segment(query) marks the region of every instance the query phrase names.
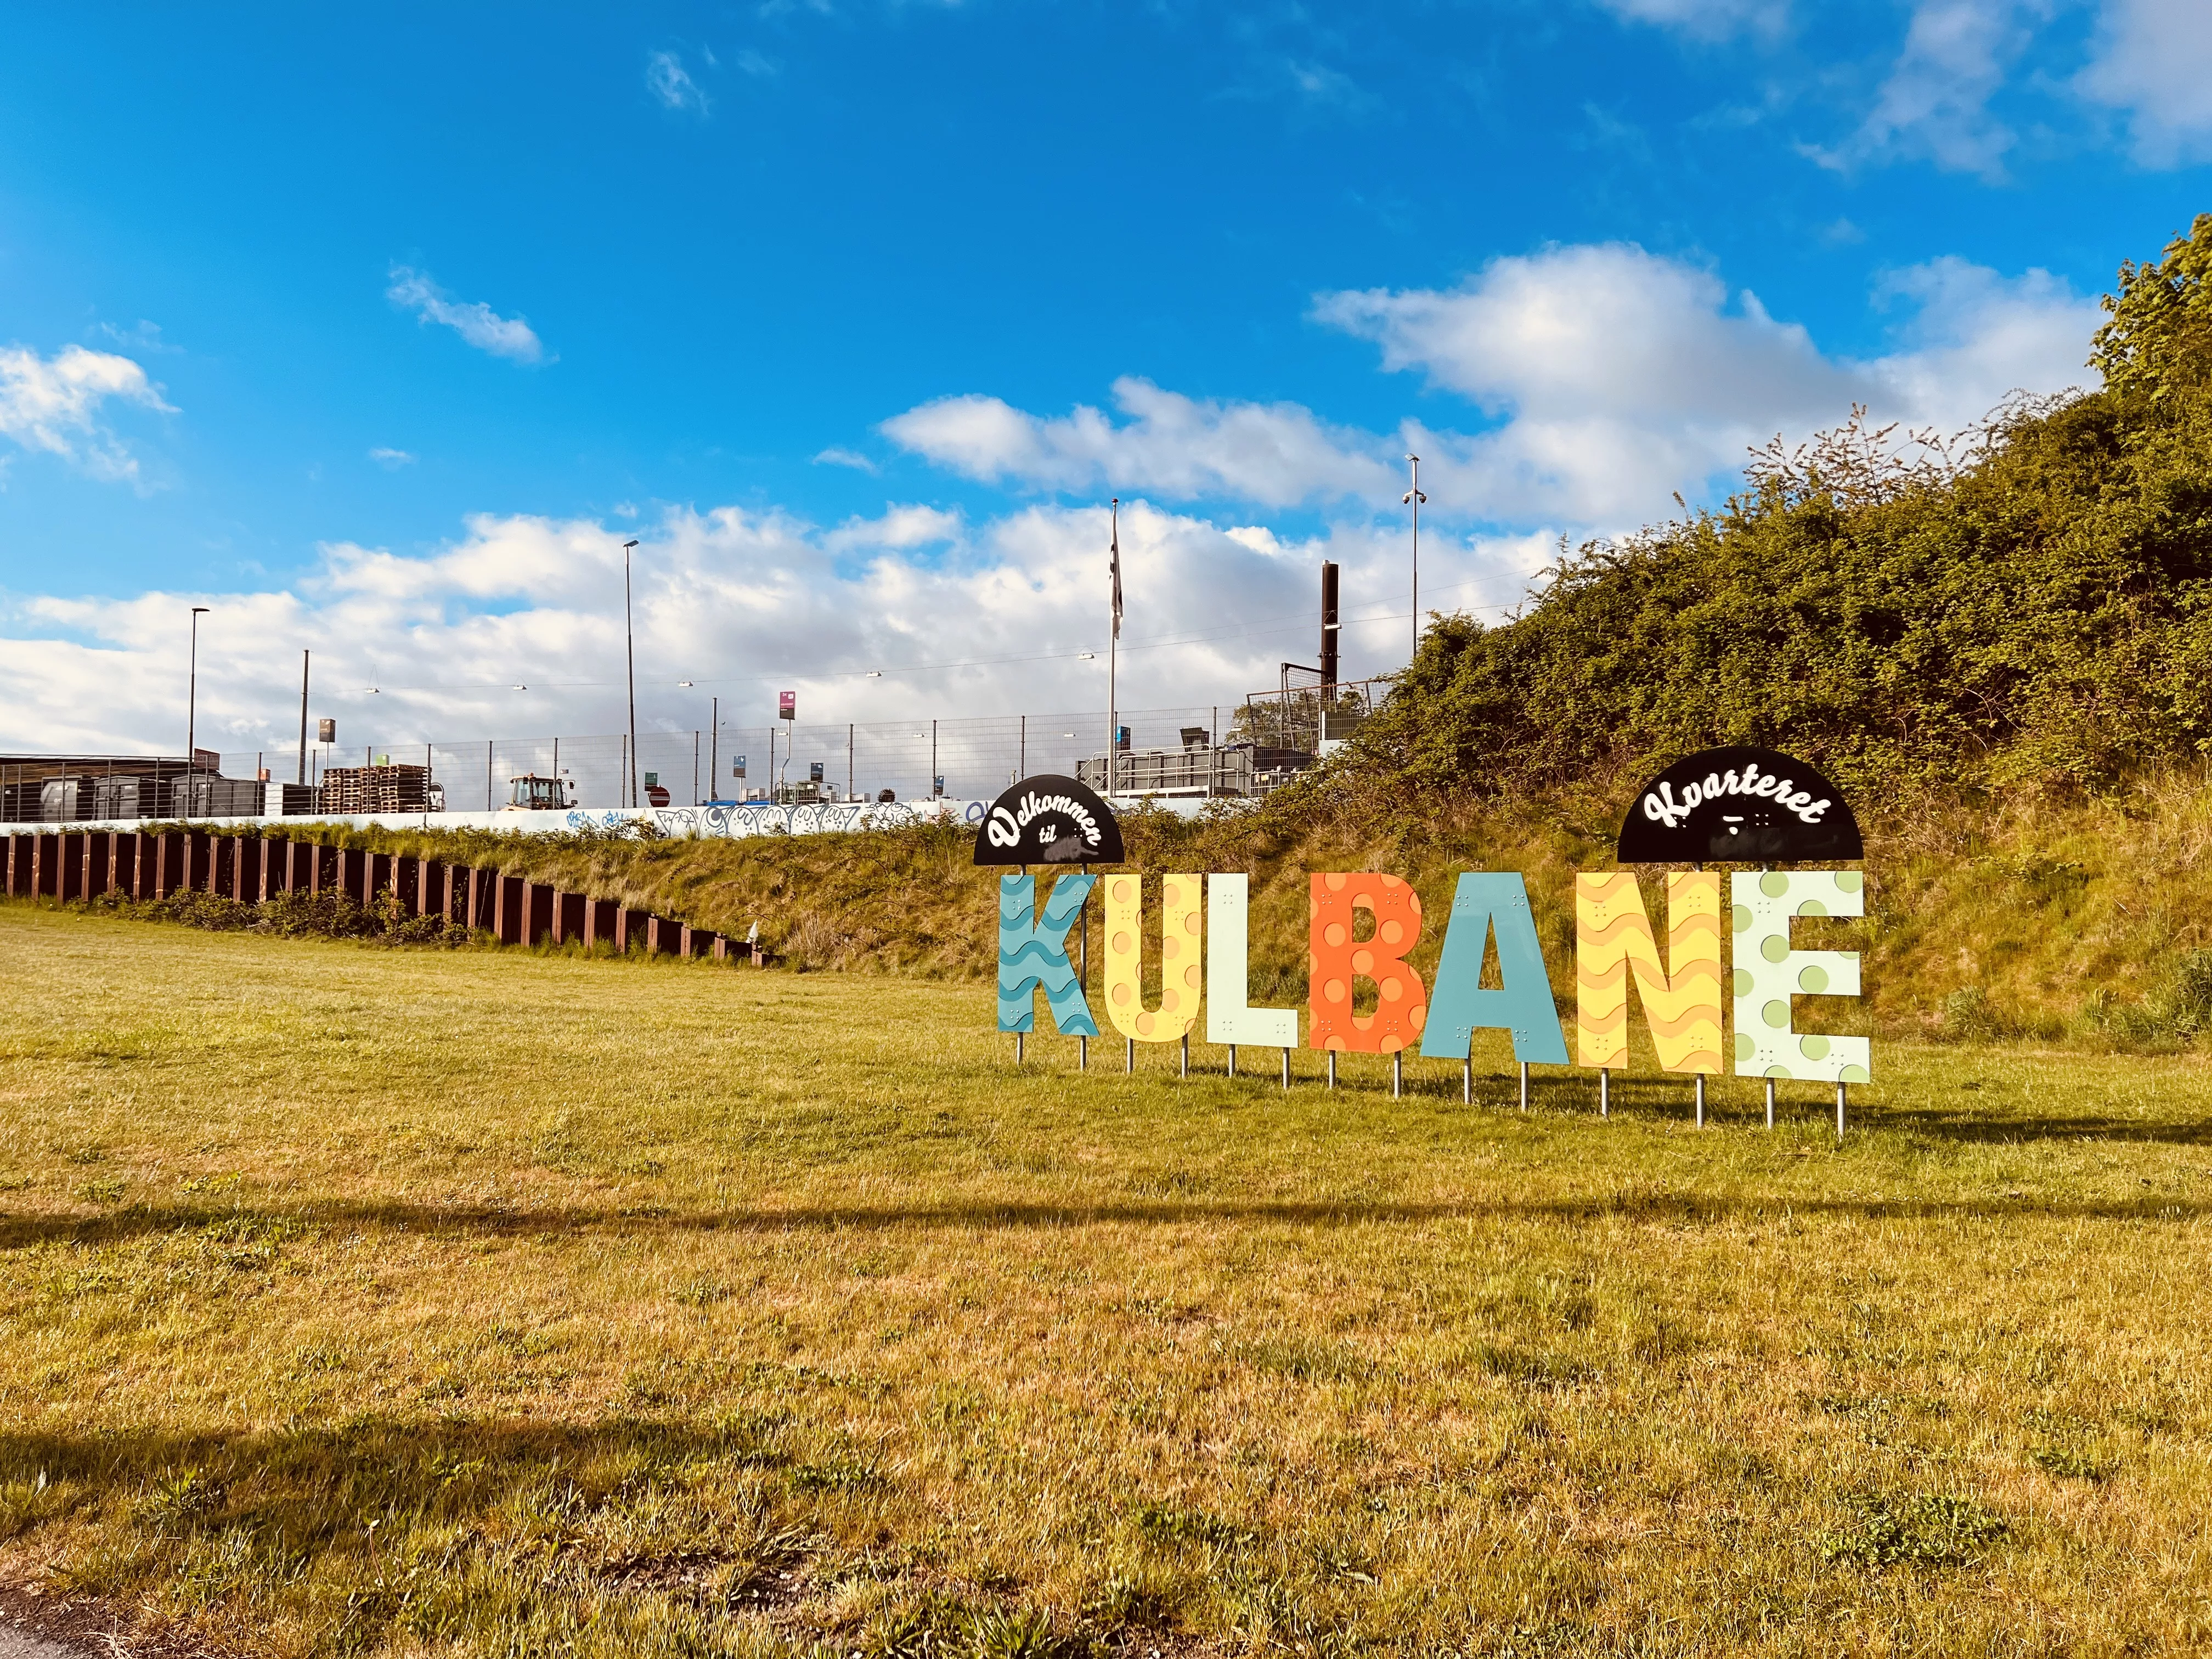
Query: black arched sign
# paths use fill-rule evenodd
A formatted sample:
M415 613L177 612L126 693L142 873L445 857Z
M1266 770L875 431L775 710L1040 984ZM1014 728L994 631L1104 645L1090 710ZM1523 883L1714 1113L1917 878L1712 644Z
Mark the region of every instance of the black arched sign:
M1117 819L1096 793L1076 780L1060 775L1036 775L1015 784L994 801L984 818L975 842L974 861L976 866L1107 862L1123 862L1124 848Z
M1747 745L1705 750L1674 763L1640 788L1621 827L1616 857L1623 863L1730 861L1759 864L1856 860L1864 856L1860 830L1841 791L1810 765L1778 751Z

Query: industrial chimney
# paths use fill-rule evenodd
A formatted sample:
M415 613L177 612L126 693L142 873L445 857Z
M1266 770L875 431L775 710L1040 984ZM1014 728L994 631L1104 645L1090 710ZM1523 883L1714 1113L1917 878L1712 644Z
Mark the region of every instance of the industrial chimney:
M1321 628L1320 666L1324 706L1332 701L1339 676L1339 567L1335 562L1324 561L1321 568Z

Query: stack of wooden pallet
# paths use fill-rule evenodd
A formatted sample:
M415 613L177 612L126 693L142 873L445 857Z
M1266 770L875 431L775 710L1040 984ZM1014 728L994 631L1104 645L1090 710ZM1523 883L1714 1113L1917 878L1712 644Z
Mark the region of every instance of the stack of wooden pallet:
M327 769L322 775L319 811L329 815L421 812L428 811L429 774L426 767L404 763L377 766Z

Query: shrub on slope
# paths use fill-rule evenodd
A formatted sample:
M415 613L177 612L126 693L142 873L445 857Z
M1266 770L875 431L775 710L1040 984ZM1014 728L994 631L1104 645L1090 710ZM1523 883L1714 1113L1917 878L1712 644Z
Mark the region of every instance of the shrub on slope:
M1374 778L1453 793L1544 788L1628 767L1641 770L1711 744L1759 742L1799 752L1863 793L1913 785L2104 784L2141 761L2202 752L2212 744L2212 215L2153 264L2124 266L2091 357L2104 386L2044 404L2017 403L1960 441L1905 445L1852 423L1793 454L1774 447L1754 459L1745 489L1723 507L1564 556L1540 599L1502 627L1458 616L1438 620L1395 695L1364 734L1355 768Z

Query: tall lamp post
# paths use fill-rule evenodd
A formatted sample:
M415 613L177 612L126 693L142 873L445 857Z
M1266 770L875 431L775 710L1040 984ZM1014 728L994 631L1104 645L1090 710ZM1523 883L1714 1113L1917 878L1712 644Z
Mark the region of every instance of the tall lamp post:
M626 655L629 705L629 763L628 782L629 792L629 806L635 807L638 799L637 776L638 773L637 736L635 690L634 643L630 578L631 550L640 543L634 538L623 544L624 559Z
M188 732L185 760L187 771L185 817L189 817L191 810L192 781L197 769L196 728L196 688L197 619L198 615L207 613L210 607L195 606L191 609L191 641L188 662Z
M307 781L309 672L311 663L311 649L303 649L302 675L297 781L303 787Z
M1420 628L1418 575L1419 508L1427 500L1418 485L1419 457L1409 453L1406 458L1411 468L1411 487L1401 501L1412 507L1412 586L1413 605L1412 639L1413 654L1417 656Z

